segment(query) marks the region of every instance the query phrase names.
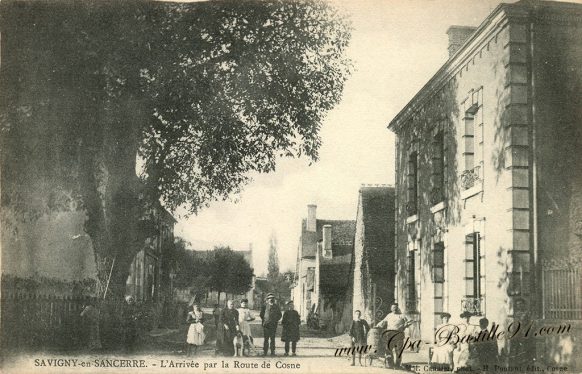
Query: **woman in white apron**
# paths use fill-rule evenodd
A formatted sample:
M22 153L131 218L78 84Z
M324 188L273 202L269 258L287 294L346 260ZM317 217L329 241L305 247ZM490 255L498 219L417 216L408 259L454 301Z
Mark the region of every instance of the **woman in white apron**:
M204 327L203 323L204 319L203 311L200 309L199 305L195 303L192 311L188 313L187 321L190 325L188 330L187 339L187 343L189 344L188 351L188 355L195 354L198 346L203 345L206 335L204 332Z
M242 299L240 308L238 308L239 318L239 322L240 330L243 336L247 337L250 347L252 348L254 347L252 334L251 331L251 327L249 322L255 320L249 308L247 307L248 303L248 299Z
M436 343L433 347L431 360L431 364L443 369L448 368L448 370L452 370L453 366L453 352L455 347L451 342L443 341L442 338L448 335L453 327L449 322L451 315L448 313L441 313L441 323L436 327L435 336Z
M454 371L456 372L462 369L470 366L470 352L469 343L465 341L456 344L456 348L453 352L453 357ZM460 330L458 334L462 337L465 336L472 335L474 331L474 327L470 323L471 314L465 311L459 317L465 321L459 325Z

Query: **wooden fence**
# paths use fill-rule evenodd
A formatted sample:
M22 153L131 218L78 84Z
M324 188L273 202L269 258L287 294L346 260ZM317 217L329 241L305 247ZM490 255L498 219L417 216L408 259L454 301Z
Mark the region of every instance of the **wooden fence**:
M1 323L0 328L3 347L18 348L44 348L49 347L57 349L70 349L74 347L82 347L86 344L88 337L87 326L82 326L85 322L80 315L84 305L91 299L87 297L57 296L40 295L23 292L9 292L3 291L1 301Z
M577 268L565 268L563 269L542 269L543 315L543 319L574 320L582 320L582 272Z

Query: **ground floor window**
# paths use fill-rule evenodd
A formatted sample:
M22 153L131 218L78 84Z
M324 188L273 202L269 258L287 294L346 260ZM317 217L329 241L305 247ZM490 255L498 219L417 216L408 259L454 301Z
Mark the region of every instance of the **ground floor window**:
M468 235L466 235L465 240L465 297L462 302L462 309L478 315L482 314L481 306L483 297L483 291L482 287L484 275L483 270L483 257L481 256L480 243L480 235L477 231Z
M434 244L432 254L432 277L434 288L434 312L435 316L434 323L435 328L441 323L441 315L444 311L444 284L445 280L444 271L444 242L438 242Z

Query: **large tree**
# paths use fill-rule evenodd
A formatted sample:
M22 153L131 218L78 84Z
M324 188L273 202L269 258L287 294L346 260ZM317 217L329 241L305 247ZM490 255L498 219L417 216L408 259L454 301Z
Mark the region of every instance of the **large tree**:
M273 171L279 156L305 156L315 162L320 144L319 130L326 113L338 103L351 63L344 57L350 35L349 25L335 9L318 0L299 1L219 1L184 4L134 1L118 2L2 2L2 59L0 104L2 140L2 207L16 213L17 220L33 220L46 212L77 209L86 212L85 230L93 243L101 296L118 298L123 295L130 262L153 231L150 221L151 206L160 199L170 211L182 205L192 214L209 202L235 195L249 179L249 172Z

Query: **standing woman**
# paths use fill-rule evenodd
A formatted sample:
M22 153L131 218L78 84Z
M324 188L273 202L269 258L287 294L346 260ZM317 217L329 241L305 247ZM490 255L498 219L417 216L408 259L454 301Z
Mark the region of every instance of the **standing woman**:
M248 299L241 299L241 306L238 310L239 316L239 324L240 330L243 336L247 338L249 342L251 347L254 347L253 336L252 338L251 328L249 322L255 320L250 310L247 305L248 305Z
M222 350L223 355L228 357L233 355L235 350L234 349L233 339L236 334L240 329L239 324L239 316L238 312L234 307L233 300L228 300L226 308L223 309L221 313L221 318L220 318L223 329Z
M441 313L441 323L436 327L435 336L435 344L432 351L431 364L435 364L439 367L447 367L452 370L453 368L453 352L455 348L454 344L441 338L451 335L455 325L450 325L449 322L451 315L448 313Z
M188 355L189 357L192 353L196 354L197 348L199 345L203 345L206 336L204 332L204 327L203 323L204 319L203 312L197 303L194 303L192 311L188 313L187 319L187 323L190 324L187 336L188 350Z
M287 304L288 309L284 313L281 324L283 328L282 335L282 341L285 342L285 356L289 355L290 342L291 343L292 355L296 357L296 348L297 342L300 338L299 332L300 322L300 317L298 313L294 308L293 301L288 301Z
M469 366L470 354L470 350L469 343L465 341L456 344L456 348L453 352L453 359L454 371L457 372L460 370ZM459 334L466 336L474 334L474 329L470 322L472 314L465 310L459 317L464 321L458 325L459 329L460 329Z

